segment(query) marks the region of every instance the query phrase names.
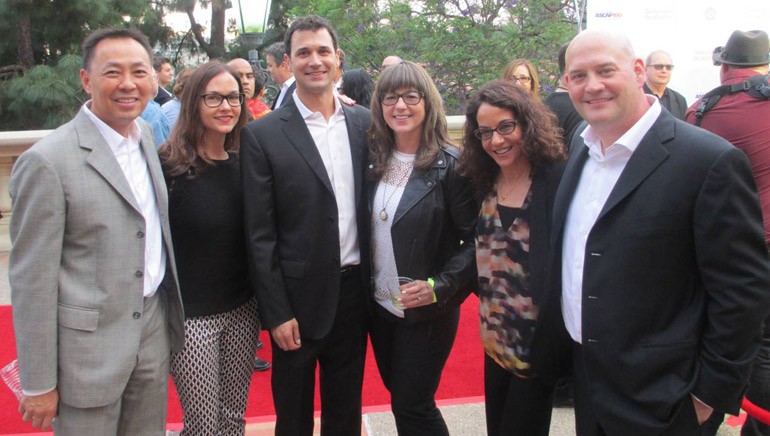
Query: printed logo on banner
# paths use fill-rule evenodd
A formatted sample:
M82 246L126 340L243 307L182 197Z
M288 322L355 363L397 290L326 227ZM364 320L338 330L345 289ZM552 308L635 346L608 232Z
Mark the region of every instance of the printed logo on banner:
M645 19L649 21L663 20L667 20L672 19L674 15L674 11L671 9L645 9Z
M717 13L716 9L714 8L706 8L704 12L704 18L708 21L713 21L716 19Z
M606 12L598 12L595 14L595 18L602 18L617 19L621 19L623 14L620 12L604 11Z

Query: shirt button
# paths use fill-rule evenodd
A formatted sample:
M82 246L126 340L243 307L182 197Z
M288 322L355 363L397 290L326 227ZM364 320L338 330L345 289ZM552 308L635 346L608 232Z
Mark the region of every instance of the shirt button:
M140 278L144 276L142 275L144 275L142 271L136 271L135 273L135 277Z
M145 234L143 233L145 232L139 231L136 233L136 237L140 239L143 238L144 238Z
M135 319L139 319L141 316L142 315L138 312L134 312L133 314L133 318Z

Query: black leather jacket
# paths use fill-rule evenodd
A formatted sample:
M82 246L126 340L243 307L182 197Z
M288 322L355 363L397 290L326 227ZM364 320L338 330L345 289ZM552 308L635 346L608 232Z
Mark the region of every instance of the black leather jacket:
M432 319L453 309L457 309L477 284L475 256L475 224L479 211L479 204L473 193L472 187L469 179L458 174L456 170L460 153L457 148L449 146L442 150L431 168L414 168L411 174L397 208L391 230L394 255L399 276L422 280L433 278L435 282L434 288L437 298L437 303L404 311L407 324ZM378 181L371 179L368 183L370 215L372 212L372 202Z

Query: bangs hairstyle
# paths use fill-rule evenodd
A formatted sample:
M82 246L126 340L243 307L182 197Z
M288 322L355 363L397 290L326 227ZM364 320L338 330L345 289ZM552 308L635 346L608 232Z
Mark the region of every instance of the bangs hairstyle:
M387 168L389 160L396 146L394 133L386 123L384 119L382 106L382 98L385 93L412 89L422 93L425 110L425 117L422 128L421 141L415 157L414 168L426 168L431 166L438 156L441 148L454 145L448 136L446 117L444 113L442 100L439 91L425 69L415 63L407 61L403 61L383 70L375 86L371 102L371 124L368 132L370 157L372 166L369 170L369 177L375 180L381 178Z
M477 192L482 195L486 195L492 190L500 169L495 160L483 149L482 141L475 136L474 131L479 127L477 117L480 106L484 103L510 111L517 122L517 129L521 129L521 141L523 145L523 156L529 161L532 176L542 164L562 160L566 157L561 135L556 118L541 100L530 95L526 90L507 79L498 79L483 86L467 107L463 139L463 150L459 169L460 173L470 178Z
M522 65L527 69L531 78L529 85L531 94L534 96L539 97L540 84L537 70L533 63L525 59L518 58L512 61L507 64L503 71L502 78L505 79L514 80L514 72L516 68Z
M174 177L186 173L192 178L198 172L213 164L212 160L201 151L205 148L205 138L206 130L201 121L199 108L202 103L201 98L209 82L215 77L223 73L230 74L236 81L238 85L238 92L242 94L243 89L238 75L225 65L217 61L211 61L195 69L185 85L180 98L180 114L168 141L164 143L160 149L161 160L167 168L168 176ZM241 108L239 119L232 131L226 134L224 148L228 151L238 151L240 130L248 120L249 112L244 98ZM229 104L223 100L222 104Z

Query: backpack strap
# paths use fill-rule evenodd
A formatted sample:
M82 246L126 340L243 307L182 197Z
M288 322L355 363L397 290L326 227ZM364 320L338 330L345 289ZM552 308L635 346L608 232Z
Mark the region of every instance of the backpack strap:
M722 96L739 92L746 92L751 96L758 99L766 100L770 99L770 86L768 83L769 75L754 76L743 82L730 85L723 85L713 89L703 96L699 105L695 113L695 125L700 126L704 115L715 106Z

